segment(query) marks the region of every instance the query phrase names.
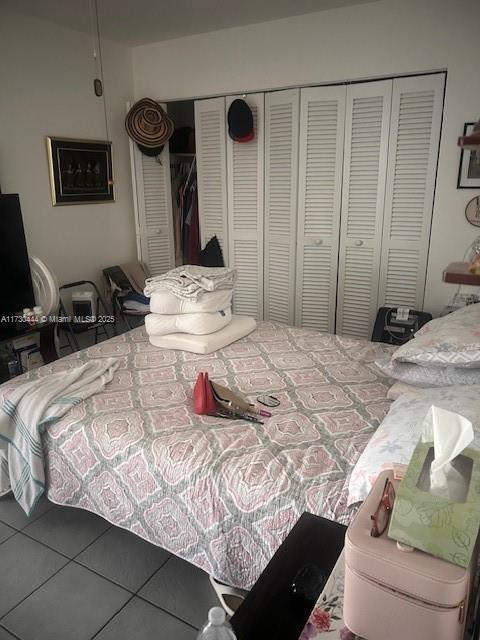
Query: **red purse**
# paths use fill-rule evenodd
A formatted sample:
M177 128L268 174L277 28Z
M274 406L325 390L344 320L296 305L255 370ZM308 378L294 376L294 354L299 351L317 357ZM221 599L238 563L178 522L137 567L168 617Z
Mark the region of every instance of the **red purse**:
M199 372L193 391L193 407L194 413L201 415L211 415L216 413L217 407L213 393L211 384L208 377L208 372Z

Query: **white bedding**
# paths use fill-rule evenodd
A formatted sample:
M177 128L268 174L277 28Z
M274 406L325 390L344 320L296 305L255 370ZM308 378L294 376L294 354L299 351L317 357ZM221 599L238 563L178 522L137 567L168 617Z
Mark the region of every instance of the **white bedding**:
M161 336L173 333L183 333L195 335L204 335L213 333L228 325L231 321L232 317L231 308L227 307L226 309L214 312L194 313L177 314L169 315L152 313L145 316L145 325L148 336Z
M169 291L156 291L152 293L150 300L150 309L152 313L163 314L177 314L207 312L215 312L230 306L232 301L233 289L227 290L218 290L206 292L196 299L183 299L178 297L173 293Z
M392 404L389 412L363 451L350 477L348 505L364 500L371 488L377 476L382 470L391 468L392 463L408 464L421 434L423 421L432 404L460 414L471 420L474 427L475 437L473 447L480 449L480 385L466 386L462 385L430 389L419 389L412 393L405 393Z

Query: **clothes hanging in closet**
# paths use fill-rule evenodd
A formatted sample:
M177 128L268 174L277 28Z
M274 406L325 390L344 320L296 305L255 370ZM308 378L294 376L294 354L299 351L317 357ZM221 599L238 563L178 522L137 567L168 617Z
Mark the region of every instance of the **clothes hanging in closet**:
M181 249L184 264L200 264L199 253L200 249L199 244L199 222L198 203L197 184L194 158L188 174L180 182L177 195L177 202L179 210L180 225L181 231Z

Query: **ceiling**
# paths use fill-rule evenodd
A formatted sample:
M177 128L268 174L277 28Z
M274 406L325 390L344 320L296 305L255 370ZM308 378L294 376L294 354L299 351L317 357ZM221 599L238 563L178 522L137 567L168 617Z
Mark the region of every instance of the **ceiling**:
M101 35L106 38L134 46L237 26L257 23L339 7L364 3L372 0L97 0ZM0 0L0 6L15 12L48 20L63 26L87 33L91 32L92 18L91 7L95 0Z

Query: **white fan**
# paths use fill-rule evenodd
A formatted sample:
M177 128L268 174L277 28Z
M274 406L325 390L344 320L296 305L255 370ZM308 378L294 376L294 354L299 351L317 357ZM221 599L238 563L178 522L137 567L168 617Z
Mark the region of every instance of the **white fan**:
M35 256L30 256L30 268L36 303L37 305L41 305L46 316L57 314L59 305L59 291L58 282L54 274L45 264L42 260Z

